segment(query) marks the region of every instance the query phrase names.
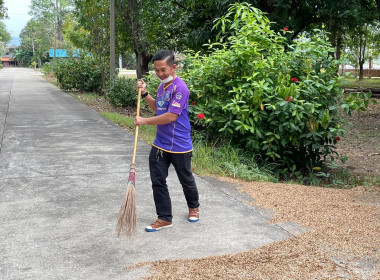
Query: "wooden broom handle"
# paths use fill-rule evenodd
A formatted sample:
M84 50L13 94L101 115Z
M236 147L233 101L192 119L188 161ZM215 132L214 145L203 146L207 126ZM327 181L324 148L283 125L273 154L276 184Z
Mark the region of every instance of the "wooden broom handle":
M139 127L140 126L136 125L135 128L134 149L133 151L132 164L135 164L136 154L137 149L138 135L138 131ZM140 111L141 93L142 88L139 88L138 91L137 109L137 113L136 116L140 116Z

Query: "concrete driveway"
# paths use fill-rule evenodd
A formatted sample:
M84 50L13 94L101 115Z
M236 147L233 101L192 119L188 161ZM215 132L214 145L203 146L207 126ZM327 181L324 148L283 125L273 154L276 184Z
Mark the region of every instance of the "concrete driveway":
M103 118L99 114L47 82L35 70L20 68L5 68L0 71L0 258L0 279L141 279L149 274L148 269L127 270L128 266L141 262L169 259L198 258L215 255L231 254L249 250L279 240L292 236L292 225L275 225L267 223L270 213L262 209L251 207L246 203L248 198L236 191L236 187L223 184L211 178L196 178L200 194L201 210L201 221L193 224L187 221L187 206L174 171L168 178L174 213L173 227L154 233L145 233L144 228L156 219L148 168L148 154L151 148L143 142L139 142L137 158L136 185L138 212L138 236L133 242L116 238L115 229L119 209L124 197L133 147L133 135Z

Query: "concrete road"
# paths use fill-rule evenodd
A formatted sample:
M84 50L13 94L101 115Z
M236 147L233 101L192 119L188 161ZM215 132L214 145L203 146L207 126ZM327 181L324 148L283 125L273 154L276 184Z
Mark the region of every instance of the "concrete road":
M173 227L154 233L145 233L144 228L156 219L148 168L148 155L150 148L146 143L139 142L137 158L136 185L138 210L138 236L133 242L115 237L115 228L119 209L124 197L133 147L133 135L113 124L88 107L47 82L35 70L18 68L0 69L0 270L0 279L141 279L149 274L148 268L128 270L128 266L141 262L169 259L192 258L238 253L289 237L299 227L292 225L275 225L267 223L270 213L262 209L251 207L246 202L248 198L238 193L235 186L225 185L211 178L196 177L201 199L201 221L193 224L187 221L187 206L173 169L168 179L174 211Z

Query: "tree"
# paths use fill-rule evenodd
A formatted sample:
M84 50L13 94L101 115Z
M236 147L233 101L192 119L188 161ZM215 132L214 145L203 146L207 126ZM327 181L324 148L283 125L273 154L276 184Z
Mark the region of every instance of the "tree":
M380 0L376 0L377 10L378 14L378 18L380 22Z
M342 44L346 51L346 57L351 57L354 61L351 60L352 64L359 66L359 80L363 79L363 66L366 60L370 58L368 50L370 46L376 44L378 30L378 26L376 4L374 1L368 1L362 0L360 4L356 6L352 13L351 21L343 27L342 38Z
M71 0L32 0L30 13L34 19L43 22L48 29L50 34L53 39L54 44L51 45L54 46L54 58L56 53L56 49L62 46L63 40L63 36L62 27L64 20L65 15L70 11L72 2Z
M75 19L78 21L72 25L73 30L67 32L71 35L72 41L76 47L88 50L98 60L101 73L103 88L103 93L105 90L109 72L110 38L109 29L110 25L109 18L109 0L102 0L98 1L94 0L89 0L83 1L79 0L75 0ZM77 38L79 37L72 33L77 33L82 35L82 38Z
M363 80L364 76L363 66L366 60L371 60L376 53L378 49L380 32L379 31L379 25L365 24L358 26L354 29L346 30L344 38L344 43L346 46L347 57L351 59L351 64L359 67L359 80Z
M8 18L7 17L7 8L5 6L4 0L0 0L0 19Z
M110 0L110 79L111 81L114 77L115 73L115 0Z
M125 0L120 0L117 2L118 10L118 30L120 42L119 45L125 51L128 49L133 49L136 57L136 73L138 78L141 78L149 73L149 63L152 58L152 53L150 49L151 45L143 27L143 11L149 1Z
M6 53L7 49L6 45L11 39L11 35L7 30L5 25L1 20L0 22L0 56Z
M268 18L273 22L272 28L278 31L286 27L293 32L288 34L289 43L304 31L308 32L316 28L321 28L323 24L330 34L330 40L333 46L337 48L336 58L340 58L340 51L342 47L342 38L345 27L359 20L363 23L372 20L366 16L367 13L373 14L375 0L343 0L339 1L331 0L279 0L275 1L249 0L244 2L246 2L254 6L267 13ZM173 20L165 18L165 24L161 24L161 28L165 28L165 32L180 34L180 37L176 41L179 47L183 46L195 50L205 49L203 45L214 39L216 35L216 31L212 28L214 23L215 18L219 18L227 12L228 6L237 1L223 0L218 0L214 1L206 0L202 1L186 0L162 0L159 5L166 3L166 7L170 7L178 17L173 17ZM150 18L155 21L160 19L160 15L158 14ZM158 5L154 5L154 10L158 11L157 7ZM155 26L151 22L150 26Z
M0 41L4 43L6 43L10 42L11 38L11 34L8 31L4 22L0 21Z
M20 33L21 43L19 50L16 53L16 60L22 65L30 65L34 61L37 67L42 67L42 65L48 58L49 49L51 45L51 39L49 35L49 31L44 21L42 21L31 19Z
M235 0L205 0L201 1L189 0L162 0L158 1L150 0L115 0L116 10L116 53L129 53L132 49L136 56L136 71L139 78L148 73L151 57L158 49L167 48L181 51L188 48L195 50L208 51L205 45L216 37L217 31L213 27L215 19L224 15ZM288 27L292 32L288 34L288 44L304 31L308 32L324 25L329 33L332 45L338 49L335 57L339 58L342 47L342 37L346 26L353 21L361 20L368 21L367 17L362 18L361 14L374 6L376 0L344 0L340 1L328 0L278 0L274 1L252 0L245 1L252 4L267 13L268 18L273 22L272 28L277 31L281 31L284 27ZM75 0L76 14L80 27L96 38L96 44L102 43L104 48L109 48L110 33L108 17L109 13L110 1ZM103 50L104 58L109 58L109 50ZM88 16L92 10L99 11L92 16ZM100 34L103 39L99 41ZM95 21L94 16L99 17Z

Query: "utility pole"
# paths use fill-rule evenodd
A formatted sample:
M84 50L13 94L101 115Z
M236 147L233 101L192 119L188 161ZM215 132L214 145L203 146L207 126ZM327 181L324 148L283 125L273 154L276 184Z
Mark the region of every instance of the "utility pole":
M115 72L115 2L114 0L110 0L110 80L113 80Z
M55 12L54 29L55 29L54 34L54 55L53 59L56 59L57 42L57 32L58 26L57 28L58 22L58 0L56 0L55 3L54 8Z

